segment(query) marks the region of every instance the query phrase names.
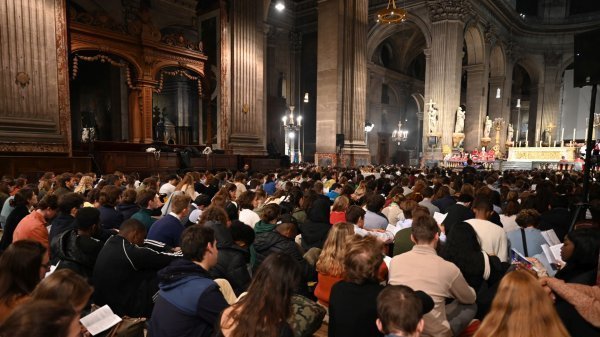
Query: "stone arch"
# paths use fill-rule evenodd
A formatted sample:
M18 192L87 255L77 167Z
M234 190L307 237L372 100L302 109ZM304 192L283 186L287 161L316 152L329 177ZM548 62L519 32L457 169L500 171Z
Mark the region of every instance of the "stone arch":
M492 47L490 54L490 77L505 76L506 74L506 57L502 45L497 44Z
M481 31L477 25L470 25L465 29L464 36L465 43L467 51L467 65L480 64L484 63L485 57L485 45L483 35Z
M415 102L417 106L418 112L423 112L424 110L424 96L420 93L413 93L411 96Z
M528 74L531 80L532 85L537 85L539 82L542 73L542 69L540 69L540 64L530 57L526 56L519 59L514 65L518 64L524 68Z
M378 46L389 37L396 33L405 29L404 25L408 23L415 25L424 36L426 43L426 48L430 47L432 39L430 30L426 23L418 16L408 15L405 23L399 24L383 25L377 24L370 28L367 37L367 58L371 60Z

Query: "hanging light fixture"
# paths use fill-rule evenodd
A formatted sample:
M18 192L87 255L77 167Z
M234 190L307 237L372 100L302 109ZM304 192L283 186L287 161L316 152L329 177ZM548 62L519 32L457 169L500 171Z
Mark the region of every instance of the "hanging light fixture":
M386 24L399 23L404 21L406 17L407 13L403 8L397 8L394 0L389 0L388 3L387 8L377 11L377 23L382 23Z

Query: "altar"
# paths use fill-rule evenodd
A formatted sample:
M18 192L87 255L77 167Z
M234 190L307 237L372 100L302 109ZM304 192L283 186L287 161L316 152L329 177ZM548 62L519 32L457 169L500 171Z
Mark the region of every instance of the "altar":
M550 162L559 162L564 155L566 161L573 162L577 157L579 147L510 147L508 152L507 161L524 162L533 162L537 161Z

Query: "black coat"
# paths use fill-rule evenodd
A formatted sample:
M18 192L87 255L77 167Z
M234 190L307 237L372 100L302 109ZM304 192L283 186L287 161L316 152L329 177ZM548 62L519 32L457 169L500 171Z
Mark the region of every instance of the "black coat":
M156 274L158 270L166 266L172 261L177 258L176 254L167 253L145 247L140 247L131 243L121 236L117 235L109 238L98 255L93 271L94 299L96 304L101 305L108 304L115 313L120 316L127 315L131 317L149 316L152 309L152 298L159 288Z
M29 211L26 205L20 205L15 207L12 212L8 216L4 228L2 237L0 240L0 252L5 250L13 241L13 235L16 228L19 222L25 217L29 215Z
M330 211L330 203L328 198L324 196L317 198L307 211L307 218L304 223L300 227L303 248L307 250L314 247L318 248L322 248L328 234L331 224L329 223Z
M95 238L77 235L77 229L73 229L57 236L51 243L52 250L55 254L55 257L59 262L57 269L70 269L82 276L91 281L92 276L95 263L98 255L103 246L103 242Z
M251 279L248 267L248 263L250 262L250 253L247 248L243 248L235 244L218 248L218 261L216 266L215 266L209 271L213 279L222 278L226 279L231 285L236 295L239 295L248 289Z
M100 223L103 229L118 229L123 221L122 215L112 206L102 206L99 208L100 214Z
M51 228L49 234L49 240L51 243L53 239L59 235L67 231L75 228L74 222L75 218L69 214L59 213L57 217L53 220L51 224Z
M447 215L443 222L445 229L446 235L448 235L451 229L454 224L462 222L469 219L473 219L475 216L471 209L461 204L457 203L447 208Z
M118 204L116 208L117 211L120 215L123 221L129 219L134 214L140 210L139 206L135 204Z

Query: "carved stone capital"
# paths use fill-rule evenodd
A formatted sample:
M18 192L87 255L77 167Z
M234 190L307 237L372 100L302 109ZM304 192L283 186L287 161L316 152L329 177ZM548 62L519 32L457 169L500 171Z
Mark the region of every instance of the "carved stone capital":
M447 20L454 20L465 21L468 16L472 15L473 11L471 5L468 0L429 0L427 4L431 21L435 23L435 22Z
M496 27L491 24L487 24L489 25L486 25L484 34L485 42L490 45L494 45L498 39L497 35L497 31Z

